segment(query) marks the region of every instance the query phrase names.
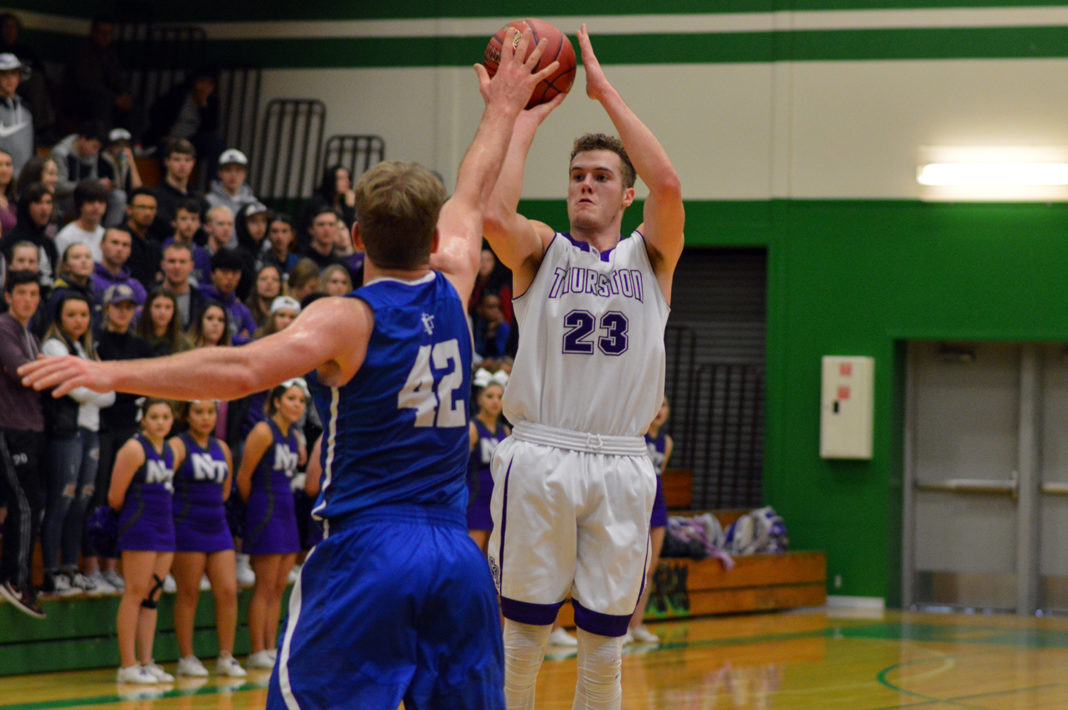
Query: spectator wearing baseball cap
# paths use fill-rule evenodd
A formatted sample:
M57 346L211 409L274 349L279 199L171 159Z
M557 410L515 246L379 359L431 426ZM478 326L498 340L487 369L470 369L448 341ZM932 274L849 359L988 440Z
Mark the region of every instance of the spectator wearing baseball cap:
M226 150L219 156L218 179L212 181L210 189L205 198L211 207L227 206L235 216L239 214L242 208L249 204L258 202L247 182L249 161L246 155L238 149L232 148ZM239 244L236 233L226 247L233 248Z
M113 181L115 186L120 189L128 196L136 189L142 187L143 183L136 164L132 150L132 135L126 128L113 128L108 132L104 150L101 153L101 159L109 165L114 175Z
M33 117L28 107L16 93L21 79L23 63L13 53L0 53L0 128L0 148L12 156L14 174L18 175L24 164L35 154Z

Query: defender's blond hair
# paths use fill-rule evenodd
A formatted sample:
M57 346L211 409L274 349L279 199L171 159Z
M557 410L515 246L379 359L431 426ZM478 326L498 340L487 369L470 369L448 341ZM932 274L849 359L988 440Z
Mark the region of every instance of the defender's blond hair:
M387 161L376 165L360 177L354 188L358 224L368 257L377 267L397 269L410 269L427 263L440 210L447 196L441 180L431 171L415 162Z

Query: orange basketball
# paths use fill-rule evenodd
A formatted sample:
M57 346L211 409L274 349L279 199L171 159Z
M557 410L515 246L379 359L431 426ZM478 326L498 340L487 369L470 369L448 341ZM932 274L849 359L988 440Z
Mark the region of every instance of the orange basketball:
M514 26L520 33L528 29L532 34L533 42L528 49L528 54L541 39L547 39L547 45L534 72L538 71L555 61L560 63L556 71L537 85L526 108L530 108L553 99L557 94L569 92L576 74L576 54L567 36L555 26L543 20L529 18L513 21L503 27L492 37L484 53L483 62L490 76L494 75L499 65L503 42L508 28ZM518 43L519 35L515 35Z

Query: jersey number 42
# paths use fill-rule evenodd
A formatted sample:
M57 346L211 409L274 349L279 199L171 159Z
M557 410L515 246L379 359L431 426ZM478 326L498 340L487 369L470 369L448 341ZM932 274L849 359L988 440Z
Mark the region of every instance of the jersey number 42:
M415 426L444 428L463 427L468 426L463 398L455 395L463 385L459 344L455 338L446 341L420 347L406 381L397 398L398 409L412 409L416 411ZM435 382L434 371L438 371L439 379Z

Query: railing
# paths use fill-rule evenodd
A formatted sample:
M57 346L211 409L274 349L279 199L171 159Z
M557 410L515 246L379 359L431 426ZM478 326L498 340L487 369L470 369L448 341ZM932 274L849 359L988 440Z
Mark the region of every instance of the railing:
M338 164L349 170L353 182L369 168L385 159L385 143L382 137L375 135L333 135L327 141L323 151L322 162L317 167L317 175L328 166Z
M326 104L316 99L273 99L267 105L253 160L256 167L251 176L256 185L255 192L264 202L277 209L294 214L305 199L311 195L318 178L318 158L322 144L326 113Z

